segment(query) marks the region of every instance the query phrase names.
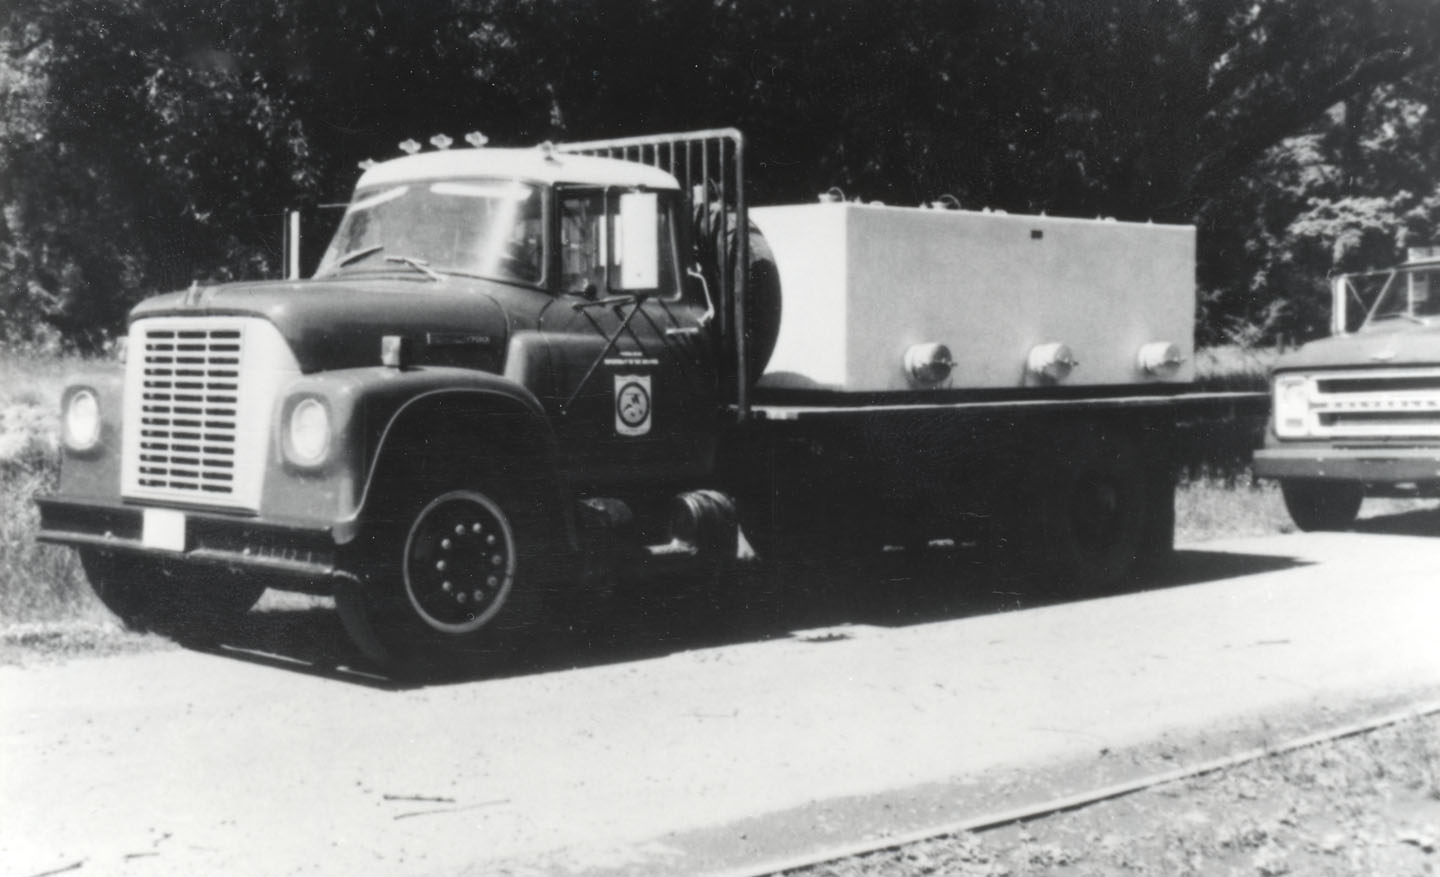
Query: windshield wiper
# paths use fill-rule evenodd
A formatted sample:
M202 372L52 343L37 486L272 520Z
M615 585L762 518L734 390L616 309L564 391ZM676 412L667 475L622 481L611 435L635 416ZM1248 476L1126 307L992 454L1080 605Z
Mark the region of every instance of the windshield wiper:
M336 262L337 267L343 267L360 260L384 249L384 245L373 245L352 251L341 256Z
M427 261L415 257L400 255L385 256L386 263L399 263L415 269L423 273L432 280L439 281L443 279L442 275L430 268Z

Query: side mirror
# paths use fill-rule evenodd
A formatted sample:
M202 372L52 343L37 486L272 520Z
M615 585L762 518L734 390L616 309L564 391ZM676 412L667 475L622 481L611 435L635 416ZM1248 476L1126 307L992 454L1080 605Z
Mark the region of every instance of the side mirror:
M1331 335L1344 335L1348 333L1348 326L1349 322L1347 312L1349 280L1343 274L1331 278L1332 305L1331 318Z
M283 251L285 266L285 279L293 281L301 278L301 211L297 209L286 209L285 214L285 229L283 243Z
M615 226L616 252L619 257L619 288L626 290L649 290L659 287L659 212L657 194L650 192L633 192L620 195L619 212Z

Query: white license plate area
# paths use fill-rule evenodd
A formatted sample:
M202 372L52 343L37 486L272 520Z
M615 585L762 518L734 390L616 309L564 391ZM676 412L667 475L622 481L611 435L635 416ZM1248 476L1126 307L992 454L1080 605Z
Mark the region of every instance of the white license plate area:
M183 552L186 548L186 516L183 512L167 509L144 509L143 516L142 542L146 547L178 552Z

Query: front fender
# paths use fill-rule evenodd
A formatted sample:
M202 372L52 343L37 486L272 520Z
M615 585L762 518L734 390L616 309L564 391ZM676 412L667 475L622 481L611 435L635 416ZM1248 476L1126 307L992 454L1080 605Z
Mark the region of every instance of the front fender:
M401 370L377 366L310 374L292 381L277 403L274 459L282 462L267 473L264 515L282 517L313 515L317 504L336 510L335 539L340 545L351 541L367 508L385 499L373 495L380 464L394 450L400 428L411 416L442 414L463 416L503 414L514 428L524 429L533 464L542 466L556 493L557 507L568 511L557 467L556 439L540 403L527 388L496 374L460 368L430 367ZM316 468L302 468L288 461L281 447L290 411L306 397L322 399L330 414L333 446L324 465ZM574 534L567 513L566 530Z

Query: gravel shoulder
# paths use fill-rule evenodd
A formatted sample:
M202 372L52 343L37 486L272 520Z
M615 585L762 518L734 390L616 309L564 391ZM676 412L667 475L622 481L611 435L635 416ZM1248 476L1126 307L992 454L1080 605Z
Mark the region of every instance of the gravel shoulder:
M981 831L967 831L783 873L795 877L864 877L939 874L985 877L1137 874L1194 875L1319 875L1341 877L1428 875L1440 868L1440 717L1431 714L1366 733L1173 782L1073 810Z

